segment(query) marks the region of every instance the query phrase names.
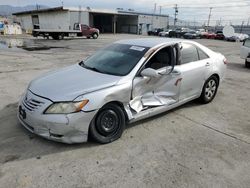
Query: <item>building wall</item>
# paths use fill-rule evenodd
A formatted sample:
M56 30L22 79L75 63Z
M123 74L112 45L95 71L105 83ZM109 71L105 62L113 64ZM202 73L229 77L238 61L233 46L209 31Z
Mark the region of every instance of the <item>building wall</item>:
M167 28L169 23L167 22L169 22L168 17L164 16L159 16L143 15L139 15L139 21L138 19L139 29L142 31L139 31L143 34L144 34L148 33L146 32L149 31L155 28L161 28L165 29Z
M117 26L117 31L115 32L122 33L130 33L137 34L138 32L138 16L128 16L118 15L116 20Z
M65 11L61 11L45 12L35 13L32 15L38 15L39 21L40 29L59 29L66 30L73 29L75 23L81 22L83 24L93 26L93 15L87 11L81 11L81 13L76 10ZM145 34L150 30L157 28L167 28L169 22L168 17L164 16L157 16L138 14L129 16L127 15L117 15L117 32L125 32ZM21 24L22 28L26 30L33 30L32 17L31 13L26 15L17 15L17 19ZM97 13L101 15L103 13ZM80 14L80 19L78 18Z
M90 20L89 17L89 12L83 11L82 10L80 14L79 11L69 11L70 17L70 26L72 30L73 28L75 23L79 23L83 24L90 25L89 20Z

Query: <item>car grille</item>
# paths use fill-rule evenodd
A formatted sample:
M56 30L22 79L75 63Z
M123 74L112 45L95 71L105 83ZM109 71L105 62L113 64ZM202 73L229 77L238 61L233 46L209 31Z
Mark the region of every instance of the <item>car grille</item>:
M25 108L30 111L33 112L39 109L44 103L44 102L36 98L36 99L33 98L30 92L27 92L27 93L23 99L22 103Z

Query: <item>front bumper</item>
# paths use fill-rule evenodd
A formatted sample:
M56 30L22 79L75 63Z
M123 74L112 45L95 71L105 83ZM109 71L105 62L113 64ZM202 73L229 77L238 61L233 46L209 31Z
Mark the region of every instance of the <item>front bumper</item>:
M31 110L29 106L28 107L24 101L27 96L21 98L18 107L18 113L17 115L20 122L25 128L31 132L47 139L56 141L70 144L75 143L80 143L88 141L88 132L90 123L94 117L96 111L88 112L84 112L82 111L77 113L67 114L43 114L44 109L49 106L51 102L37 96L29 92L29 98L35 99L37 101L43 101L43 106L39 109Z

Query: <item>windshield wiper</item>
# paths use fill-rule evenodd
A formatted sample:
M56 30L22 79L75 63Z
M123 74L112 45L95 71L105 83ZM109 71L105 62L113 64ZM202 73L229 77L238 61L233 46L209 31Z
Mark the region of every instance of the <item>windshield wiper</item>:
M83 61L79 63L79 65L87 69L92 70L96 72L102 73L106 73L104 72L103 72L94 67L90 67L85 65Z

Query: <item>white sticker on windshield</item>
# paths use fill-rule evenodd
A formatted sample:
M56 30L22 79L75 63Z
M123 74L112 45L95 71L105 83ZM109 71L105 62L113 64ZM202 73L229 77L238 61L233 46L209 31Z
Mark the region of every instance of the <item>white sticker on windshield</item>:
M143 51L145 48L137 46L131 46L130 49L133 50L139 51Z

